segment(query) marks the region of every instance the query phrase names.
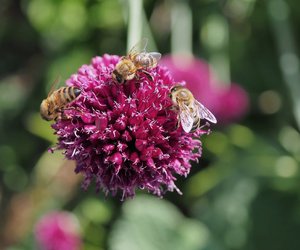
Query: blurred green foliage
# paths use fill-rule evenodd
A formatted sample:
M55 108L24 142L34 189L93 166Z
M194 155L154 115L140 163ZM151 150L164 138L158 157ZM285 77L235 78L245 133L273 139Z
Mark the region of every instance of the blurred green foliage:
M109 244L112 249L136 250L141 249L149 250L160 249L207 249L208 245L212 245L215 243L211 242L210 235L204 224L203 224L198 221L185 218L174 205L166 201L147 196L140 196L133 200L126 202L123 207L121 217L113 226Z
M299 58L297 52L299 46L300 2L296 0L274 0L264 1L248 0L164 1L144 0L144 29L150 28L158 49L162 54L171 53L172 41L176 27L172 26L171 14L175 4L184 4L192 17L191 37L193 54L211 62L223 80L229 77L247 90L251 103L249 114L238 124L230 124L225 127L214 128L212 133L203 140L203 154L199 164L195 163L189 178L178 178L177 182L184 195L168 194L164 199L138 194L134 200L122 202L115 198L104 198L103 194L95 194L91 187L87 193L80 189L80 177L73 173L74 165L64 160L60 153L51 154L46 150L56 142L49 124L39 118L39 106L55 78L61 75L62 83L83 64L89 63L92 56L107 53L124 55L127 47L128 11L128 1L106 0L20 0L14 1L2 0L0 7L0 144L0 249L34 249L33 226L40 215L54 209L69 209L79 218L85 249L144 249L230 250L241 249L267 250L299 249L300 217L300 175L299 171L300 153L299 112ZM186 35L182 29L182 38Z

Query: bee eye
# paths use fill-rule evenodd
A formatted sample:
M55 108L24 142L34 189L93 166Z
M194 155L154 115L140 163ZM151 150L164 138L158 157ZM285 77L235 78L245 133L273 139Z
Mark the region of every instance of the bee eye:
M115 70L113 72L113 76L117 81L118 83L122 83L123 81L123 80L120 74Z
M122 77L119 75L117 75L116 78L119 83L123 82L122 81Z

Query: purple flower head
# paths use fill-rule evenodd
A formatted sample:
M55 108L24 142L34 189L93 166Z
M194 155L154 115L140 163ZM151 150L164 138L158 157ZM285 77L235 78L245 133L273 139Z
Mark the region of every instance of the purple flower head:
M38 245L38 249L45 250L77 250L81 249L81 239L79 231L79 224L77 218L72 214L68 212L60 212L52 212L45 215L39 220L35 226L35 237Z
M122 199L134 196L136 189L144 189L161 197L165 191L176 191L180 192L174 183L176 175L187 176L191 167L190 160L197 160L201 153L201 142L193 137L198 137L207 132L199 129L192 133L186 133L178 126L177 113L172 107L173 105L169 95L171 87L176 84L167 69L159 66L147 70L151 78L142 72L137 72L137 77L122 84L117 83L112 77L112 72L120 57L107 55L93 58L90 65L83 65L67 82L67 86L75 86L81 89L81 95L64 111L64 115L69 118L59 120L51 126L56 130L58 138L58 148L63 149L66 157L71 160L75 160L77 164L75 172L84 174L83 188L87 188L92 180L96 181L97 190L101 189L107 194L115 195L118 191L122 191Z
M161 64L167 67L176 81L186 81L186 85L193 93L195 98L206 106L210 110L213 112L219 123L229 123L239 119L247 112L249 104L247 92L236 84L231 84L229 88L222 88L220 82L212 72L212 70L208 64L202 60L195 58L180 56L173 56L169 55L163 57L161 60Z

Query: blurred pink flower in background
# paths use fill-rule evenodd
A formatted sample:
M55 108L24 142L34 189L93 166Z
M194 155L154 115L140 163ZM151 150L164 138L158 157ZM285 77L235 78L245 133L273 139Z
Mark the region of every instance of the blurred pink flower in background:
M77 250L81 249L81 240L79 227L79 223L76 217L72 213L59 211L54 211L56 212L51 212L43 216L37 223L35 227L35 237L38 245L38 249L45 250Z
M233 83L233 84L227 86L219 81L216 76L212 72L212 70L208 64L202 60L195 58L180 56L174 56L168 55L161 58L160 64L167 67L176 82L182 81L186 82L186 87L190 89L194 95L194 97L208 108L216 117L219 124L229 123L237 120L247 113L249 103L248 96L245 90L238 85Z

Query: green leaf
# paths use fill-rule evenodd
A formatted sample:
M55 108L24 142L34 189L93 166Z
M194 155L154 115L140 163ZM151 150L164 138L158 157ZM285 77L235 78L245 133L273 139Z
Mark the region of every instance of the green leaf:
M134 200L126 202L126 203L123 207L123 216L114 224L109 240L110 249L115 250L141 250L139 249L148 250L183 250L206 249L210 235L209 231L203 224L198 221L185 218L175 206L164 200L148 196L137 196Z

